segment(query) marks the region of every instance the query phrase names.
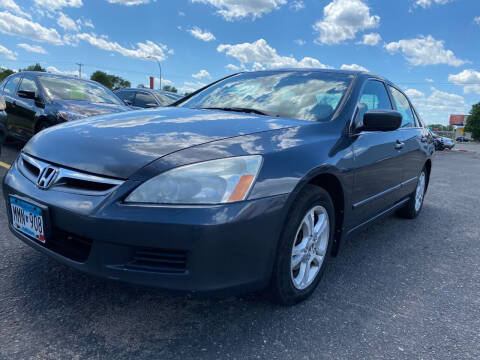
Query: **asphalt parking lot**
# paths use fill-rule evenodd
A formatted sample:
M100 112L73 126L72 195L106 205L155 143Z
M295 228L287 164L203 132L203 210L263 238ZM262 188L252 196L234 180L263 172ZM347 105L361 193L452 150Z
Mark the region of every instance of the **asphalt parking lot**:
M452 152L436 154L430 186L422 213L417 220L405 220L392 216L372 226L350 240L339 257L332 261L318 290L311 299L295 307L287 308L272 305L259 293L234 298L203 300L169 296L158 291L110 282L90 277L57 263L20 242L8 232L4 205L0 208L0 359L244 359L250 358L273 359L480 359L480 152ZM11 163L22 145L12 144L3 149L0 162ZM0 179L7 170L0 166Z

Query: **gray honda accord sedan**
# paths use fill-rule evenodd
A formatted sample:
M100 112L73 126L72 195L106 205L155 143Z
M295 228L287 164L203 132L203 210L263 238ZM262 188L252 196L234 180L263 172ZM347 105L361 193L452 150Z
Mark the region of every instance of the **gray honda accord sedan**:
M42 131L28 142L5 177L3 187L11 231L24 242L55 259L76 269L106 278L182 292L205 294L229 294L268 288L276 302L293 305L314 293L330 256L335 256L346 239L357 230L387 214L395 212L406 218L415 218L421 210L430 175L434 147L433 140L408 98L398 87L381 77L367 73L314 69L282 70L239 73L217 81L166 108L111 114L65 123Z

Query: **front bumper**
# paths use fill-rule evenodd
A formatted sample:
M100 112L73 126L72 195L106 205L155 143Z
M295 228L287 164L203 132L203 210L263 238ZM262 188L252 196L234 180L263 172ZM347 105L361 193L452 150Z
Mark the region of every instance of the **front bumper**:
M259 289L266 286L269 281L276 252L277 241L286 215L285 205L288 195L278 196L224 205L208 206L138 206L124 204L120 200L135 184L127 182L116 191L106 196L91 196L74 194L51 190L41 190L21 174L14 163L4 180L3 188L10 223L9 196L13 195L46 207L48 225L46 246L10 227L11 231L25 243L67 265L87 273L110 279L182 292L230 294Z

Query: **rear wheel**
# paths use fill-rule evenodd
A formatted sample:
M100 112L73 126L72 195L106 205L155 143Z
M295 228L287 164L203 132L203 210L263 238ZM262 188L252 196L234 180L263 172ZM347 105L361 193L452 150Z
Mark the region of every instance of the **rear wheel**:
M424 167L418 179L417 184L416 190L410 195L410 199L403 208L399 210L398 215L405 218L412 219L416 218L420 212L423 206L424 198L427 187L427 175L426 168Z
M305 299L311 295L317 286L322 276L331 251L333 240L335 221L333 203L328 193L322 188L308 184L298 197L293 205L279 243L278 250L270 287L274 302L286 305L292 305Z

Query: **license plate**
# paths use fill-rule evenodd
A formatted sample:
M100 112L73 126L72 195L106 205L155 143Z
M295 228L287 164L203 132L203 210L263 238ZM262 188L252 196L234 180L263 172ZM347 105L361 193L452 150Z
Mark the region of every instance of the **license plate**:
M19 231L29 236L34 238L43 243L45 243L44 223L41 209L37 206L10 196L10 201L12 217L12 226Z

